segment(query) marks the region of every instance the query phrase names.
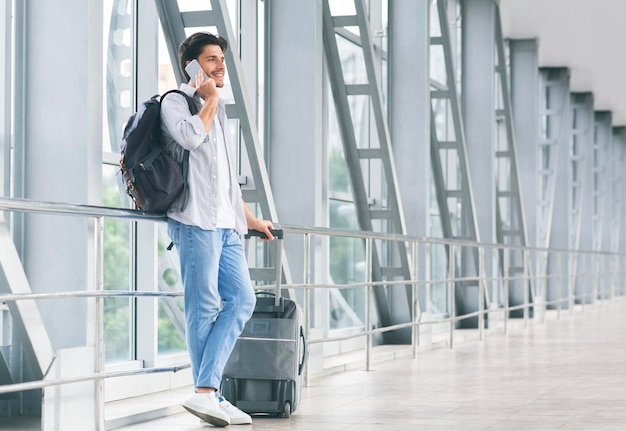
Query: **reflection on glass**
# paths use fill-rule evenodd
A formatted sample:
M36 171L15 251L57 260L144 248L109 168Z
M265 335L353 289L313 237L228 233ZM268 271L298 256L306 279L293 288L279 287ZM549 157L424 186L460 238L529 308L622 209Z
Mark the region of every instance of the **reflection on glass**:
M108 126L105 130L105 135L103 141L103 151L108 152L119 153L124 124L132 112L132 76L131 72L132 68L131 32L133 20L131 2L124 0L110 0L110 7L104 9L111 14L105 16L104 28L109 31L105 36L108 43L105 60L106 86L106 96L104 100Z

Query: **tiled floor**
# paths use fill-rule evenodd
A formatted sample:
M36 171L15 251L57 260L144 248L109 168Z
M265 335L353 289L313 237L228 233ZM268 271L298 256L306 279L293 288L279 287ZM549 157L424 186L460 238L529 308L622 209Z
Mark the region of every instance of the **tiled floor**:
M303 388L300 407L290 419L254 418L252 425L228 427L235 430L326 431L352 430L365 431L462 430L609 430L626 429L626 300L620 299L575 312L574 317L568 312L563 313L560 320L547 319L545 323L533 322L528 329L515 328L507 335L491 332L483 342L473 341L457 344L453 350L446 348L421 352L417 360L402 359L376 364L371 371L351 371L312 380L310 387ZM204 426L193 416L184 412L164 418L118 429L122 431L203 430L214 428L209 425Z

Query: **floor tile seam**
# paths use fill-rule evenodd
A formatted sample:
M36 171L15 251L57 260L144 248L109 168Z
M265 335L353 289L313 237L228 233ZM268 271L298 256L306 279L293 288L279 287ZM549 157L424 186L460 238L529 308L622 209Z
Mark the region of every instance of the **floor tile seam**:
M565 424L566 425L573 421L578 424L582 423L593 424L599 424L608 425L619 424L623 427L620 429L626 429L626 419L621 419L617 420L613 419L608 419L604 420L601 418L594 417L593 419L585 419L582 415L577 415Z
M503 425L508 422L514 422L518 424L528 423L529 424L553 421L554 422L563 422L559 427L559 428L570 422L574 418L570 416L556 415L532 416L526 416L522 418L516 417L512 415L498 420L499 425ZM554 424L551 423L549 426L553 428Z
M614 411L602 410L597 410L589 407L591 407L592 406L587 406L587 408L578 411L577 415L579 416L583 416L591 414L608 414L621 417L622 419L626 421L626 409L621 410L618 414L613 410Z
M496 420L503 420L520 412L520 408L515 408L515 412L504 413L504 418L499 418ZM477 414L481 415L485 413L482 409L476 412L478 413L469 413L455 412L460 416L469 416ZM456 413L454 412L449 412L452 413Z

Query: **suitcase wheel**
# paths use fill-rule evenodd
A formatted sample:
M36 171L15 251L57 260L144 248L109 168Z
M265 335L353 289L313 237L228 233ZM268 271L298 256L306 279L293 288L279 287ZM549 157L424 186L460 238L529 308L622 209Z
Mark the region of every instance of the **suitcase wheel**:
M291 414L291 405L289 401L286 401L283 408L282 414L281 416L285 418L289 418Z

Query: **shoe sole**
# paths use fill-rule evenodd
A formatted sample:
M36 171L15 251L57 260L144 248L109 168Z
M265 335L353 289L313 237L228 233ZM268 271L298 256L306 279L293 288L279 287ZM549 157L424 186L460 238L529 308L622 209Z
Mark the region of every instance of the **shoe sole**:
M218 417L212 416L205 413L200 412L190 407L183 405L183 406L187 411L203 420L203 421L218 427L225 427L229 425L229 422Z
M243 419L231 419L230 425L247 425L252 423L252 421L251 420Z

